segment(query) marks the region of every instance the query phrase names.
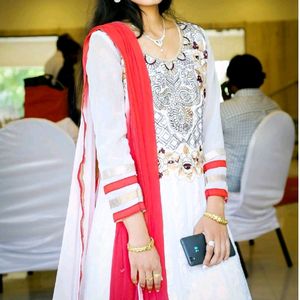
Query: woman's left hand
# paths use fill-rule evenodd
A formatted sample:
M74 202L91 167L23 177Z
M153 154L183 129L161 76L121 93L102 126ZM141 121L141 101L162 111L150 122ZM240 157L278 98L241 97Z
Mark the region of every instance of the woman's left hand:
M208 267L218 264L224 260L228 259L230 254L230 246L227 228L227 226L219 223L207 217L203 216L194 227L194 234L204 233L207 245L206 248L206 255L203 264ZM224 218L224 200L222 197L212 196L207 199L207 211L214 214L218 215ZM213 241L214 247L208 244L210 240Z

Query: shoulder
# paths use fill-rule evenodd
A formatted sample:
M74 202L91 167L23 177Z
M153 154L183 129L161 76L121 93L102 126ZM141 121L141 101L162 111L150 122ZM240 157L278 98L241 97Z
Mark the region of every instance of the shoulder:
M198 43L207 44L208 40L207 35L204 29L200 26L196 24L188 22L181 21L177 21L177 23L182 32L185 37Z
M90 35L88 48L89 56L94 54L102 56L105 55L113 56L118 59L120 59L120 55L118 50L109 36L104 32L100 30L97 30Z
M237 97L232 98L234 99L230 99L225 101L221 103L220 108L221 113L222 117L228 117L230 116L239 114L241 110L242 104L239 98Z
M277 109L281 109L278 103L276 102L271 98L265 95L265 100L266 98L267 102L271 108Z

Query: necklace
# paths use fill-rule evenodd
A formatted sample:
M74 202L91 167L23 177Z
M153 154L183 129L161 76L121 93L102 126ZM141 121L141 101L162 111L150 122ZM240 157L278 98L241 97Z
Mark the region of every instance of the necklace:
M163 44L166 34L166 28L164 19L162 18L163 27L163 31L162 35L159 39L155 39L149 36L148 34L144 33L144 35L148 40L152 41L155 45L159 47L161 52L165 51L164 50L163 48Z

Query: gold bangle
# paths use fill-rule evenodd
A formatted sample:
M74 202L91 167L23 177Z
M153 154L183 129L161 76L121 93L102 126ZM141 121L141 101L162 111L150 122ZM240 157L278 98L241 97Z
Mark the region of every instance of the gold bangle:
M228 223L227 219L224 218L215 214L207 212L205 212L204 215L205 216L217 222L218 223L223 225L227 225Z
M128 251L138 253L142 252L149 251L154 247L154 240L151 236L150 239L150 240L148 244L144 246L140 247L132 247L131 245L127 244L127 247Z

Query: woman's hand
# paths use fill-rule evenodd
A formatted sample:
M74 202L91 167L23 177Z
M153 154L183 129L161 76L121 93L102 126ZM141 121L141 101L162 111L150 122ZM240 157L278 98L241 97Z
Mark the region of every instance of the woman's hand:
M208 266L212 266L218 264L224 260L228 259L230 254L230 246L227 228L225 225L220 224L215 221L203 216L194 227L194 234L204 233L207 245L206 248L206 255L204 260L203 265ZM212 196L207 199L207 211L214 214L224 217L224 200L222 197ZM214 242L214 247L208 244L210 240Z
M146 251L137 253L129 251L129 259L131 270L131 278L133 283L135 284L139 283L142 288L147 288L150 292L153 288L157 291L160 290L162 278L162 271L161 267L160 258L155 246L150 250ZM125 226L128 232L129 238L128 244L132 247L141 247L145 246L149 243L150 239L144 217L141 212L133 215L123 220Z
M139 283L142 288L146 288L149 290L155 289L156 291L160 291L162 277L161 275L162 273L159 255L155 247L148 251L137 253L133 252L129 252L129 258L131 270L131 278L133 283L135 284Z

